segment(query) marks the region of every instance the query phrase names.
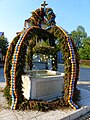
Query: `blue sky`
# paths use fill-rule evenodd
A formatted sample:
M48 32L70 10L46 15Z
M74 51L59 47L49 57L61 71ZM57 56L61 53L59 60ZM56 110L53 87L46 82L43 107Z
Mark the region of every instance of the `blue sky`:
M70 33L71 31L76 30L76 29L78 25L82 25L85 29L86 33L87 31L88 36L90 36L90 0L46 0L48 4L48 8L49 7L53 8L53 10L56 15L56 20L57 26L60 26L64 29ZM38 8L40 8L41 2L42 4L44 0L0 0L0 31L5 33L5 37L7 37L9 42L11 42L14 37L15 37L16 33L16 32L21 31L23 30L24 22L24 20L30 17L32 11Z

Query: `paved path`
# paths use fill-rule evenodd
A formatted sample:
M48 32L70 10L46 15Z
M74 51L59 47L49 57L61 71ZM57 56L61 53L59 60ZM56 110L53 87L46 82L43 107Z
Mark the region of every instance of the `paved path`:
M82 89L89 90L90 92L90 82L88 81L79 81L77 86L80 88L84 88ZM90 111L88 112L84 115L81 116L74 120L90 120Z
M90 92L90 81L78 81L77 87L78 86L80 88L82 88L86 90L89 90Z
M85 115L78 117L80 118L74 119L77 120L90 120L90 112L86 113Z

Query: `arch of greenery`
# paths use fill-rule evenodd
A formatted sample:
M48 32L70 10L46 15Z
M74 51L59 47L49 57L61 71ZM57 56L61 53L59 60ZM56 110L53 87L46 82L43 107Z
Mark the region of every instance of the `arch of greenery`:
M56 26L53 27L48 30L47 31L39 28L35 26L25 30L27 31L22 31L21 34L17 35L13 40L9 48L8 49L6 57L5 65L5 69L4 70L6 78L7 86L8 86L10 90L10 94L12 97L12 105L13 103L13 98L14 100L14 109L16 109L19 103L23 102L22 87L21 75L24 74L25 58L26 50L28 45L32 46L31 47L35 46L35 41L32 39L34 35L39 36L44 39L45 41L48 37L51 45L52 47L53 45L55 43L50 41L53 34L53 38L56 38L61 40L61 44L62 48L61 47L64 57L64 62L65 68L64 66L65 71L64 82L64 99L67 105L69 103L73 108L77 108L75 104L73 102L73 95L76 88L77 81L78 79L79 67L79 63L78 54L74 44L71 38L69 38L65 32L60 28ZM19 44L18 40L19 41L22 36L21 42ZM18 49L18 53L17 54L15 49ZM14 58L15 56L16 53L16 58ZM17 48L17 44L18 42L18 46ZM74 55L74 59L72 58ZM74 53L74 54L72 53L73 51ZM69 47L71 46L72 48ZM52 40L54 41L54 39ZM25 32L25 35L24 33Z
M27 52L27 45L28 47L29 45L31 58L30 63L32 69L32 60L33 50L32 50L36 45L36 39L34 39L35 37L36 36L39 42L42 38L44 41L48 40L50 45L50 47L46 49L52 51L52 47L53 49L54 47L53 52L49 53L52 54L54 58L52 63L53 69L53 70L57 70L57 64L56 47L55 40L58 40L60 44L60 47L62 51L64 60L64 69L65 73L64 80L64 91L63 95L65 104L68 105L72 106L75 109L79 108L78 107L73 101L73 97L75 93L77 83L79 72L79 57L75 46L73 41L62 28L55 25L55 15L52 10L51 8L40 8L33 12L31 17L30 20L31 27L29 27L26 29L25 29L14 38L11 43L8 49L6 56L5 62L4 71L6 82L6 91L8 91L8 93L7 97L10 102L11 100L12 108L12 109L16 109L20 106L18 105L24 101L24 98L22 92L22 84L21 75L24 74L25 58L25 56ZM44 19L44 16L46 20L47 19L46 23L48 27L47 29L43 29L41 28L41 24ZM40 53L46 52L46 55L48 51L45 50L45 46L44 48L40 48L38 52L38 50L35 51Z

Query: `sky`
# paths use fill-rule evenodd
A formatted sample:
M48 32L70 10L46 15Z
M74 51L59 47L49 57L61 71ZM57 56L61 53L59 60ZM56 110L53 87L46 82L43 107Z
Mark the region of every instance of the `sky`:
M77 29L77 26L81 25L82 26L85 28L85 32L86 31L88 36L90 36L90 0L46 0L46 1L48 4L47 8L48 7L53 9L53 10L56 15L56 22L57 26L61 26L64 29L70 33L72 31ZM23 30L24 25L24 21L30 17L31 16L31 12L36 9L41 7L41 4L45 1L43 0L0 0L0 32L4 32L6 38L8 39L9 43L13 40L12 39L16 36L16 32L19 32Z

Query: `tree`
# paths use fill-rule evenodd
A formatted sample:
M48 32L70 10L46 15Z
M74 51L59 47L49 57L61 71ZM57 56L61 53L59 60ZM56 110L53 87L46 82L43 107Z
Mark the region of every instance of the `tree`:
M7 38L6 38L3 36L1 36L0 39L0 47L2 55L5 56L6 54L6 53L8 46L8 42Z
M86 60L90 60L90 37L89 37L85 39L84 39L82 43L82 48L79 49L80 59Z
M85 31L84 27L80 26L78 26L76 30L73 30L70 34L70 35L74 41L76 45L76 46L78 49L82 46L82 42L86 37L87 39L87 33Z

